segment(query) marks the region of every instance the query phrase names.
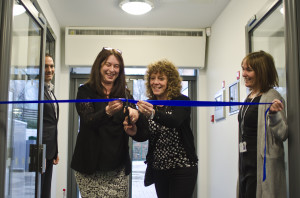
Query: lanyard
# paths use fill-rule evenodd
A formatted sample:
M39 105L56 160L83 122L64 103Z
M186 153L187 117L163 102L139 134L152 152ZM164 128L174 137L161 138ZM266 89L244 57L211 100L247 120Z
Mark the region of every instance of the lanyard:
M244 111L245 106L242 106L241 117L242 121L241 122L241 131L243 136L244 132L244 123L245 115L250 105L248 105ZM259 92L254 96L256 97L253 97L249 103L252 103L255 98L261 93ZM249 97L251 93L246 97L248 98Z

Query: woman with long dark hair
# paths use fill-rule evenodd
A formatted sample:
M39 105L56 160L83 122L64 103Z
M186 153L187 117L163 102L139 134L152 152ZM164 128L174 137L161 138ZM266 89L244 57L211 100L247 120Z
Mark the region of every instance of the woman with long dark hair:
M129 115L126 115L126 110L121 100L115 100L108 102L82 102L76 103L76 108L80 118L80 128L71 164L71 168L75 170L75 177L82 197L88 198L93 197L109 197L114 198L119 197L121 198L128 197L129 181L128 176L131 171L131 161L129 155L128 141L130 136L138 137L137 126L142 119L134 107L128 107ZM93 64L89 80L83 85L78 88L77 99L104 99L127 98L133 98L126 87L123 58L120 50L108 48L103 48L97 57ZM130 124L126 123L126 127L123 122L130 120Z

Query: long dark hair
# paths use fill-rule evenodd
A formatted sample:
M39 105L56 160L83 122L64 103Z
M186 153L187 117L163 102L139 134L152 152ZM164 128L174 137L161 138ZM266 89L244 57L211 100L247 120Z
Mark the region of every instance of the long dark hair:
M87 84L91 89L95 90L100 97L106 97L106 90L104 86L102 84L102 75L100 74L100 70L103 63L107 61L108 57L112 55L116 57L119 62L119 74L115 81L111 91L109 95L109 98L126 98L125 91L128 92L126 88L125 74L124 69L124 62L121 54L120 51L113 49L107 49L103 48L98 55L95 60L92 67L89 79L88 80L85 84Z

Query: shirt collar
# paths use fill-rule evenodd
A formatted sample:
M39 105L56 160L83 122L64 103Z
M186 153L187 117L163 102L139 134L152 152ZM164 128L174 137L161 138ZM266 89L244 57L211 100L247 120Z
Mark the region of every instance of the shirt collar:
M54 86L50 81L49 83L45 83L45 84L47 88L49 92L50 90L50 92L54 90Z

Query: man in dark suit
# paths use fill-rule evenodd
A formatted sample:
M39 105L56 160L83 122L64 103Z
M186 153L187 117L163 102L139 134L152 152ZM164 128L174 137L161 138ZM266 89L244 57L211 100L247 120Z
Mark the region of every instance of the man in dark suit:
M46 146L46 168L45 173L42 174L41 191L41 198L51 198L51 186L52 176L53 164L56 165L59 161L58 153L57 134L57 126L59 114L59 108L58 103L55 102L51 103L44 103L43 126L43 136L42 141ZM45 79L44 96L44 100L56 100L53 90L55 86L50 82L53 78L55 70L53 59L49 54L46 54L45 61Z

